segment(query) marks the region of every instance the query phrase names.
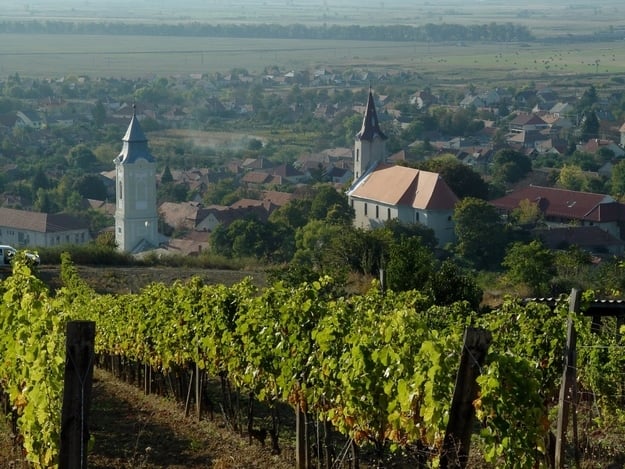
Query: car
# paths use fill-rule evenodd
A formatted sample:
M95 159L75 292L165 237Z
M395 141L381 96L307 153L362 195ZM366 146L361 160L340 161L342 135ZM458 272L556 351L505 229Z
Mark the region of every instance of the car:
M0 245L0 267L10 267L13 258L17 255L18 251L14 247L7 245ZM26 258L30 264L35 265L40 265L40 257L35 251L25 250L24 253Z

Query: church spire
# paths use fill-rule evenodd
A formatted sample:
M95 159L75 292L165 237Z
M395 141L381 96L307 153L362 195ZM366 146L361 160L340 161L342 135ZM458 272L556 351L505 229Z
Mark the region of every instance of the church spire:
M123 142L123 147L121 152L118 157L122 164L130 163L134 163L137 159L142 158L149 162L154 162L155 160L151 154L148 147L148 141L138 121L136 114L136 105L133 104L133 115L127 130L122 140Z
M370 86L368 100L361 129L357 135L357 139L360 140L372 141L376 136L384 140L388 138L380 129L372 91Z

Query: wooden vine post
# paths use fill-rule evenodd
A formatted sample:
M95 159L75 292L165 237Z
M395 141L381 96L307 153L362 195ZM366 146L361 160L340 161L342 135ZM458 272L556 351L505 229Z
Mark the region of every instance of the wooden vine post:
M475 328L468 328L465 332L459 370L457 374L448 423L445 434L440 462L440 469L459 468L465 468L468 458L475 411L472 403L477 397L478 391L477 378L480 374L492 337L491 333L487 330Z
M59 465L59 469L83 469L87 467L87 447L89 440L89 414L91 398L94 358L95 321L72 321L67 324L66 335L66 354L64 378L64 388L61 423L61 439Z
M573 431L575 440L577 431L575 402L577 397L576 380L576 331L572 319L572 315L579 312L580 292L576 289L572 289L569 302L569 317L567 323L567 339L564 360L564 367L562 381L559 394L557 428L555 455L555 468L558 469L564 467L564 460L566 444L566 436L568 424L570 408L573 408ZM576 466L579 467L578 456L576 450ZM574 441L575 448L577 448L577 441Z
M297 403L295 412L296 420L296 469L308 469L308 446L306 414L302 408L301 404Z

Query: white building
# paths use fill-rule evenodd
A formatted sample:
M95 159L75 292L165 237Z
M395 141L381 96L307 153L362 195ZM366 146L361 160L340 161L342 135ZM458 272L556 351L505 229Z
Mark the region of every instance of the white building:
M439 174L402 166L390 165L384 162L386 156L385 143L386 137L380 128L371 91L361 129L356 137L354 155L354 171L355 179L347 194L350 203L355 212L355 227L369 229L374 228L391 219L397 219L406 223L420 223L434 230L439 246L455 241L454 226L452 218L454 208L458 199Z
M0 244L7 244L17 248L32 247L48 247L67 244L87 244L91 239L88 222L66 214L52 214L4 208L0 208Z
M127 252L136 253L158 247L158 225L156 187L156 167L155 160L148 148L148 142L134 113L124 138L122 152L115 158L116 174L115 239L119 250Z

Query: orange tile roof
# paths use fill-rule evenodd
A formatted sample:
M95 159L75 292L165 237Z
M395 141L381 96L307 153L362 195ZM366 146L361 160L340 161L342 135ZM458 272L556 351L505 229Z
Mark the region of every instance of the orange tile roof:
M438 173L429 172L401 166L393 166L385 164L380 164L370 173L365 176L348 194L353 197L372 200L391 205L402 205L420 209L439 210L452 210L458 199Z

